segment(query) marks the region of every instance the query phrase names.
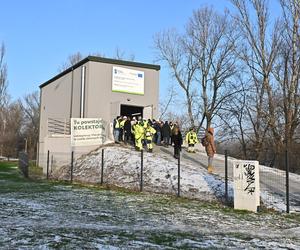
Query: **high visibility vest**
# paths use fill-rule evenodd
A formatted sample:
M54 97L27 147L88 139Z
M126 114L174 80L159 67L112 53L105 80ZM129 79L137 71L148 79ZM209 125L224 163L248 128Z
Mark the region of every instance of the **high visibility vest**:
M115 128L117 129L121 127L120 126L119 120L116 120Z
M124 125L126 120L122 120L120 123L120 128L124 128Z
M143 126L139 125L141 124L136 124L134 128L134 132L136 140L137 139L143 139L144 137L144 130Z
M131 127L131 133L134 134L135 134L135 128L137 124L133 124Z
M186 142L189 144L194 144L198 143L197 134L195 132L191 131L187 133L186 138Z
M148 126L145 130L145 136L146 140L152 140L153 135L157 132L156 131L153 127Z
M148 123L148 121L144 121L144 127L146 130Z

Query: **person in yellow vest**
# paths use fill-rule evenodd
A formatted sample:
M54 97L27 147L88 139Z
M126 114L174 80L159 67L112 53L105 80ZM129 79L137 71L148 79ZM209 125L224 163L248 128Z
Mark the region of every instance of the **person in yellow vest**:
M137 126L137 121L134 117L133 120L131 122L131 132L133 145L135 146L135 126Z
M144 125L142 121L141 121L135 125L134 128L135 143L135 147L138 151L142 150L143 146L142 141L144 137L144 127L143 127Z
M126 115L125 117L124 115L123 118L120 122L120 140L123 141L124 141L124 125L127 119Z
M153 151L153 144L152 146L153 137L156 132L156 130L149 124L151 123L147 123L147 126L145 130L145 138L148 151L151 152Z
M186 138L186 142L188 145L188 152L196 153L195 152L194 145L198 143L198 140L197 135L194 128L191 128L189 132L187 133Z

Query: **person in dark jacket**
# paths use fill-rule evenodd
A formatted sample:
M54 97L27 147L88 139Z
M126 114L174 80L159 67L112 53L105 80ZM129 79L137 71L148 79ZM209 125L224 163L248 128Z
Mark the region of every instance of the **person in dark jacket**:
M120 120L119 122L120 117L116 117L113 122L113 132L115 143L119 143L120 139L119 141L120 133Z
M181 148L183 141L182 135L178 126L175 126L173 129L172 137L172 141L174 144L174 156L177 160L178 159L180 151L181 151Z
M131 122L129 117L128 117L125 122L124 125L124 140L125 144L130 143L131 137Z
M166 147L168 147L169 141L170 141L171 129L168 123L168 121L165 121L164 125L162 127L163 140Z
M156 137L155 142L157 145L161 145L161 139L162 135L161 130L162 129L161 126L160 121L155 121L154 126L155 131L156 129L156 135L155 133Z

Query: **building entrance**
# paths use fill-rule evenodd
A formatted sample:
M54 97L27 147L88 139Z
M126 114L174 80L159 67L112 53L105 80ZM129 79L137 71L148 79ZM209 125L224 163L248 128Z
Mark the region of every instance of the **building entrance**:
M131 118L136 117L136 118L139 117L143 117L143 111L144 107L128 105L121 105L120 111L120 115L122 116L126 116Z

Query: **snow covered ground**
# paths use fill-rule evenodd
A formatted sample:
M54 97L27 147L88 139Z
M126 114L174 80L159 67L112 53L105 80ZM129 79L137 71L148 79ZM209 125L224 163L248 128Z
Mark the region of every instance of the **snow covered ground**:
M255 249L259 248L268 249L300 249L300 215L288 215L280 213L250 213L234 211L230 208L222 206L218 203L179 198L158 194L119 191L58 184L44 181L29 181L22 178L15 167L3 169L0 168L0 249L200 249ZM106 152L107 168L110 161L119 162L122 167L115 167L133 175L124 177L106 171L106 180L111 176L117 185L120 181L127 180L128 188L137 187L135 170L124 165L127 160L131 165L138 160L139 154L128 159L126 149L122 149L121 159L115 159ZM200 170L200 174L193 177L195 184L199 189L194 195L205 194L207 198L214 200L218 189L222 189L223 182L212 175L208 175ZM171 161L162 161L160 169L164 170L169 169L169 177L152 174L148 171L148 183L151 187L150 179L162 178L161 190L173 183L172 175L176 175L173 171ZM85 161L83 157L77 163L77 178L82 170L79 166L84 166ZM89 161L99 167L101 162L96 160L98 154L94 151L94 159L89 156ZM156 162L155 155L148 155L144 165L147 171L146 163ZM85 178L93 178L94 182L99 182L99 174L90 176L86 172ZM198 186L197 181L204 181L205 185ZM193 167L184 165L188 171L192 171ZM193 182L185 180L186 185ZM187 186L184 193L191 187ZM176 191L168 189L171 193Z
M162 195L117 192L113 191L43 183L13 182L7 180L0 192L0 249L130 249L234 249L300 249L300 235L299 218L272 213L263 214L243 213L238 213L231 210L203 202L173 198ZM14 190L16 183L19 188Z
M140 180L140 152L134 151L131 147L127 147L114 145L104 146L104 183L108 185L121 187L133 190L139 190ZM181 162L181 196L184 197L207 201L218 200L224 200L225 187L224 180L221 174L217 172L213 175L208 174L206 169L191 161L185 160L184 153ZM156 149L153 154L144 152L144 190L153 193L159 193L176 195L178 190L177 185L177 177L178 173L177 160L173 158L171 154L164 153ZM74 171L73 180L86 183L99 183L101 176L101 152L102 148L101 148L76 160L74 167ZM261 184L261 200L264 206L280 211L286 211L285 196L281 193L274 193ZM55 179L61 179L70 180L70 166L65 166L58 171L53 173L52 177ZM269 173L274 173L275 170L271 170L267 167L261 166L261 174L264 179L269 179ZM233 201L233 187L232 178L229 179L229 200ZM290 174L291 180L299 182L299 176L294 174ZM291 211L300 211L300 207L295 206L291 201ZM216 158L220 160L222 156L218 155ZM198 157L202 153L196 153ZM234 159L229 158L230 162Z
M105 151L104 156L104 182L108 185L131 189L139 191L140 185L141 153L122 146L111 146L104 147ZM143 191L154 193L160 193L177 195L178 185L178 161L171 156L166 154L144 152L144 170L143 181L144 179ZM213 175L209 175L205 169L198 166L181 161L181 166L180 193L182 197L193 198L209 201L220 199L224 197L224 184L220 177ZM91 153L76 160L74 167L73 180L86 183L99 183L101 175L101 162L102 156L101 152L102 148ZM52 174L53 179L61 179L70 180L70 166L65 166ZM229 191L231 196L233 195L232 186L229 182Z

